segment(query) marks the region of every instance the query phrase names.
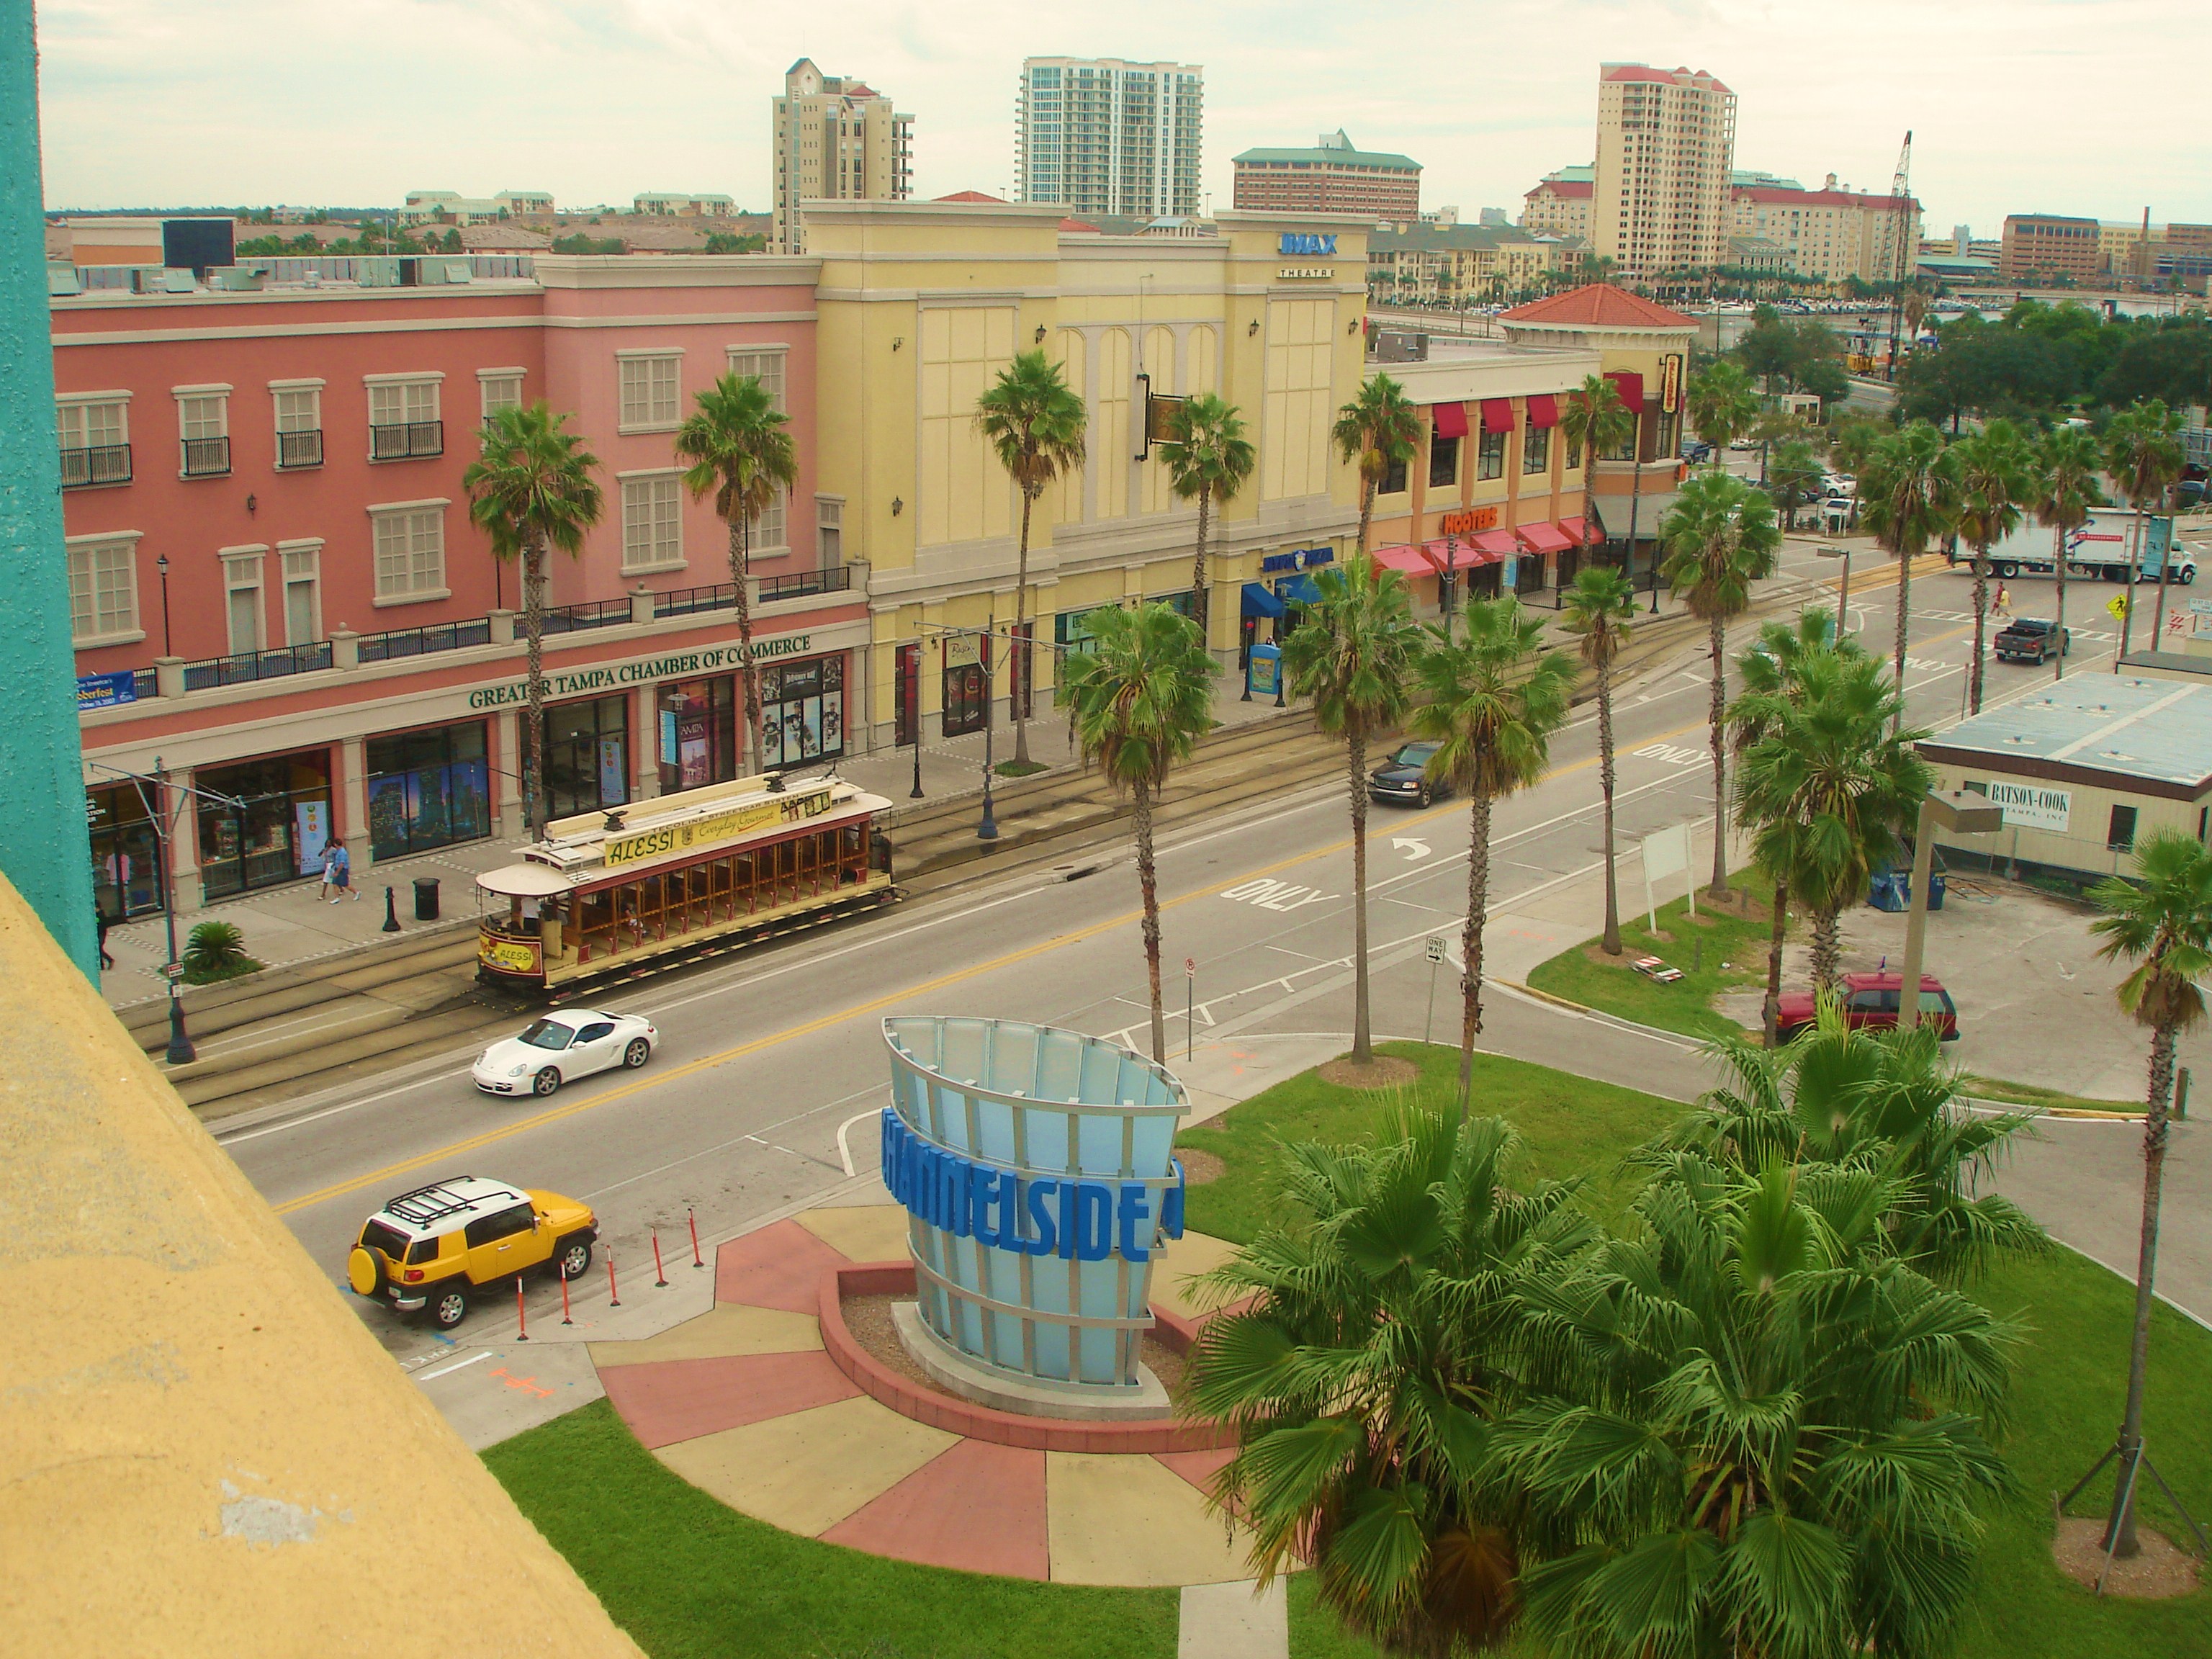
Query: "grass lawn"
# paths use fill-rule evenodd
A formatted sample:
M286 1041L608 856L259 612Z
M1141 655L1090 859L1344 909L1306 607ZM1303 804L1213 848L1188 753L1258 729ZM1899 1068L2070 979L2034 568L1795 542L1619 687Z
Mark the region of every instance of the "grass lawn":
M1176 1650L1177 1592L1061 1586L957 1572L892 1561L795 1535L730 1509L674 1474L641 1446L604 1399L490 1449L485 1461L523 1510L599 1595L611 1614L655 1659L1027 1659L1033 1654L1079 1652L1108 1659L1171 1659Z
M1660 939L1653 937L1644 910L1627 911L1638 892L1622 891L1622 957L1604 958L1595 940L1574 946L1538 966L1528 977L1530 988L1647 1025L1698 1037L1744 1035L1745 1029L1712 1010L1716 994L1764 985L1771 927L1771 911L1753 876L1739 872L1732 884L1754 892L1750 915L1714 911L1702 902L1692 921L1682 897L1659 907ZM1653 954L1684 973L1684 978L1663 985L1631 969L1630 961Z
M1968 1091L1979 1097L2039 1108L2141 1114L2144 1109L2143 1100L2125 1101L2084 1097L2057 1091L1969 1073L1964 1079Z

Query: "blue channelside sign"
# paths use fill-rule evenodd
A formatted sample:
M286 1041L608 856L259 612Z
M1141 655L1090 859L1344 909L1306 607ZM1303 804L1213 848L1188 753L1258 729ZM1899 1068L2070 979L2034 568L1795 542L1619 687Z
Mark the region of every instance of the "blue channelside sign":
M1261 565L1261 574L1274 574L1316 568L1334 562L1334 550L1325 546L1262 556Z
M1318 256L1334 256L1336 252L1336 237L1334 234L1282 233L1279 241L1279 253L1285 255Z
M135 672L123 672L76 677L77 706L79 713L135 702L137 699Z
M882 1122L882 1167L887 1188L910 1213L946 1233L1023 1255L1091 1262L1118 1256L1133 1262L1149 1262L1155 1231L1170 1240L1183 1236L1184 1173L1178 1160L1170 1163L1177 1184L1160 1189L1156 1218L1152 1187L1143 1182L1030 1177L935 1146L909 1131L892 1109L884 1109Z

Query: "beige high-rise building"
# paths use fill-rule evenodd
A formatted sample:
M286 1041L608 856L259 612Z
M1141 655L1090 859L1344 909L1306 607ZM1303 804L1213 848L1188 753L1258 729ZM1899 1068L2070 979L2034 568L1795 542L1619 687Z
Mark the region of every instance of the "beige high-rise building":
M1648 277L1665 271L1709 267L1720 261L1729 228L1729 193L1736 108L1736 94L1709 73L1680 69L1669 71L1640 64L1601 64L1590 232L1594 252L1613 260L1617 277Z
M911 194L912 115L895 112L891 100L854 77L825 76L810 58L800 58L787 73L786 92L773 100L775 148L771 252L793 254L805 252L805 226L799 204L805 200L906 200Z

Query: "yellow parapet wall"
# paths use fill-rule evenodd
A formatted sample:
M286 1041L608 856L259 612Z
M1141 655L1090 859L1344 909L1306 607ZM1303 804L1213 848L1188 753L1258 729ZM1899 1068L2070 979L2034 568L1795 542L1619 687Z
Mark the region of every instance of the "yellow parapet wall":
M640 1651L362 1326L337 1291L155 1070L5 879L0 878L0 1022L18 1037L0 1082L0 1652L277 1656L410 1652L441 1631L482 1653L635 1656Z

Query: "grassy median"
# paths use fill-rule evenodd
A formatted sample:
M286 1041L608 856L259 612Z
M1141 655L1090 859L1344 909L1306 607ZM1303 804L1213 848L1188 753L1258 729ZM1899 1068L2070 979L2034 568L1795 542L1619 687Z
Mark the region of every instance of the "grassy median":
M1771 925L1771 908L1750 876L1740 873L1732 884L1749 896L1745 908L1716 910L1701 897L1693 920L1684 897L1658 907L1658 933L1652 932L1646 911L1628 912L1632 893L1622 891L1622 956L1607 957L1595 939L1571 948L1542 963L1528 976L1529 988L1644 1024L1701 1038L1744 1035L1746 1028L1713 1010L1713 998L1722 993L1763 987ZM1685 976L1665 984L1637 971L1629 964L1646 956L1657 956Z

